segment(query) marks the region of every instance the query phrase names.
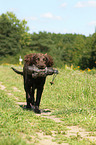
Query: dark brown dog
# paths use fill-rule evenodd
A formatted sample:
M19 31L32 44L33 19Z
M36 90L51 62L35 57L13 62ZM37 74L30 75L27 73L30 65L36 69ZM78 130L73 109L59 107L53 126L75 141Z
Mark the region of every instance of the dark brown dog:
M53 61L52 57L46 54L39 53L37 54L33 53L35 54L30 54L25 56L24 62L25 62L23 69L23 72L20 72L16 70L13 67L12 69L17 73L23 75L24 81L24 87L26 94L27 108L32 108L30 107L34 106L34 110L36 113L40 113L39 107L42 94L44 85L45 83L46 77L42 77L32 78L32 75L28 75L27 71L27 67L30 66L34 65L33 64L40 69L43 69L47 67L52 67L53 63ZM37 89L36 100L35 102L34 95L35 89Z

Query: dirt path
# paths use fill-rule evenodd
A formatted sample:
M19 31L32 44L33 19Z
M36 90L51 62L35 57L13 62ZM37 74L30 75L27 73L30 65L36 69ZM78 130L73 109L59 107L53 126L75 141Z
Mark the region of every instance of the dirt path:
M96 142L96 136L92 136L92 134L91 136L92 132L86 132L85 129L83 129L77 126L66 126L67 130L68 129L64 135L65 136L69 138L71 137L69 136L74 136L75 138L78 134L82 139L88 139L94 142ZM38 137L39 137L39 141L38 145L58 145L60 144L56 144L58 143L51 141L54 139L55 135L54 131L52 135L53 136L47 135L42 134L44 133L37 133ZM51 112L52 113L49 109L44 109L46 110L41 110L41 114L36 114L37 116L41 116L41 117L50 119L58 123L61 123L64 122L59 119L61 118L56 118L55 116L51 116ZM26 102L17 102L18 100L19 99L15 97L17 103L16 104L23 106L27 105L26 104ZM5 90L6 92L6 88L3 84L2 86L2 82L0 82L0 88L1 90ZM13 87L14 92L15 91L19 91L18 92L20 91L15 87ZM63 143L61 145L70 145L67 143ZM12 93L8 93L8 95L12 95ZM93 133L96 135L96 132Z
M94 132L88 132L84 130L86 129L83 129L77 126L67 126L65 127L69 130L67 130L65 135L63 135L69 138L71 137L69 136L74 136L75 137L79 136L83 139L89 139L91 141L96 142L96 136L92 136L90 135ZM47 113L36 114L38 115L36 116L39 116L50 119L54 120L54 121L59 123L60 121L61 123L64 122L59 119L61 118L57 118L54 116L50 116L51 114L51 112L47 114ZM44 136L43 134L39 134L42 139L40 142L42 143L39 145L43 145L42 142L42 140L44 144ZM45 142L48 141L49 138L49 140L53 141L52 140L53 138L52 137L48 137L48 138L46 141L45 139ZM68 145L68 143L63 143L60 145ZM56 143L52 144L53 145L57 145L57 143L55 144ZM49 144L47 145L51 145L51 144L51 143ZM96 134L96 132L93 133Z
M2 82L0 82L0 88L1 90L5 90L6 87L3 85L2 86Z
M43 133L38 133L38 135L40 139L38 145L70 145L67 143L63 143L59 144L55 142L54 142L51 140L55 138L53 137L52 137L49 135L43 135Z
M93 142L95 142L96 140L96 136L92 136L90 135L94 132L90 132L84 131L86 130L77 126L64 126L69 130L67 130L65 135L63 136L70 138L70 136L74 136L75 137L80 136L80 138L84 139L88 139ZM38 145L59 145L61 144L56 144L58 143L51 141L54 139L55 135L54 131L53 133L50 137L50 135L45 135L42 133L37 133L38 137L39 137L39 141ZM51 113L53 113L48 109L44 109L46 110L41 110L41 114L36 114L37 116L41 116L41 117L50 119L58 123L62 123L63 121L62 122L60 118L56 118L56 117L52 115L51 117ZM22 105L22 106L26 105L26 102L17 102L17 104ZM67 143L63 143L60 145L70 145ZM96 132L93 133L96 134Z
M1 81L0 84L0 90L4 90L6 92L7 91L5 86L1 84L3 83ZM14 96L11 92L6 93L9 95L7 96L9 96L13 95L16 100L18 101L18 98ZM22 92L15 87L13 87L13 91L17 92L15 91L20 92Z

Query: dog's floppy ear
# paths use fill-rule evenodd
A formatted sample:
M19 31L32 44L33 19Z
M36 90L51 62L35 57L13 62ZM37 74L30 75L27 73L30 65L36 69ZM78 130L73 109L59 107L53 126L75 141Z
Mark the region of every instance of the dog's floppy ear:
M49 67L53 66L53 58L49 55L46 53L45 56L47 60L46 63L47 63L47 67Z
M36 53L31 54L25 55L24 60L26 64L31 65L35 63L35 59Z

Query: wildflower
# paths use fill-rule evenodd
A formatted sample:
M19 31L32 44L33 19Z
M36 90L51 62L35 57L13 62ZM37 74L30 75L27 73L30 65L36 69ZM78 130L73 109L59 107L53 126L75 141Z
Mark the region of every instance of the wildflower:
M80 68L80 66L77 66L77 68Z
M90 72L91 71L88 67L88 72Z
M6 66L10 65L7 63L3 63L3 65L8 65Z
M71 71L73 69L73 65L71 65Z

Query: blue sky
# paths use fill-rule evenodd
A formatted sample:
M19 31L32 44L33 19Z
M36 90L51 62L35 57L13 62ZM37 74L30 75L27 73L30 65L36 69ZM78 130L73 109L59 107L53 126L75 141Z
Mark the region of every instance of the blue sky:
M0 15L9 11L14 13L18 19L22 20L24 19L28 22L27 25L30 29L30 33L36 32L37 33L40 31L45 31L53 33L59 33L63 34L70 33L83 34L87 36L94 33L95 32L96 22L96 0L0 0Z

